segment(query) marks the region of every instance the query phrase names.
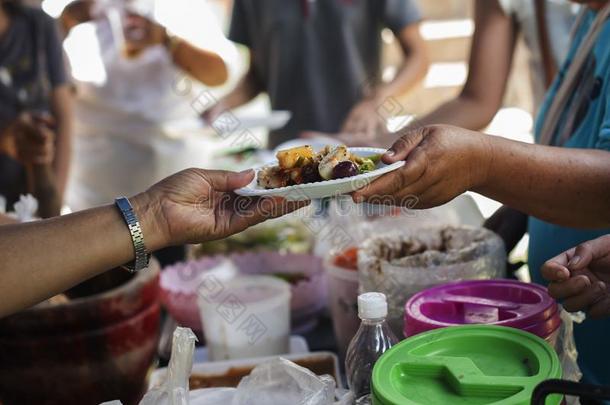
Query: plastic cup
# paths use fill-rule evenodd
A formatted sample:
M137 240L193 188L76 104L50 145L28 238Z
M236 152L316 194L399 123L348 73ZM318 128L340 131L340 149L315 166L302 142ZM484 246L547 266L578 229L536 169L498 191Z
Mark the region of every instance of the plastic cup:
M290 302L291 296L289 283L274 277L266 276L243 276L224 282L212 277L204 278L200 285L198 299L202 321L205 326L204 332L209 353L209 358L214 361L243 358L268 356L289 353L290 317Z
M530 333L513 328L489 325L465 325L434 330L411 337L393 347L382 355L374 366L371 385L373 404L384 405L483 404L529 405L534 387L544 380L561 378L562 372L559 358L552 348L542 339ZM562 400L561 394L547 397L546 405L559 405Z
M551 344L555 345L561 321L556 301L549 296L545 288L539 285L511 280L475 280L447 284L425 290L415 295L406 302L404 316L404 335L408 337L434 329L465 324L491 324L516 328L532 333L546 340Z
M324 266L327 272L328 294L329 304L335 337L340 358L344 358L349 344L356 332L360 324L360 320L358 317L358 307L357 302L359 285L358 278L358 271L344 268L335 265L334 260L337 254L332 252L325 258Z

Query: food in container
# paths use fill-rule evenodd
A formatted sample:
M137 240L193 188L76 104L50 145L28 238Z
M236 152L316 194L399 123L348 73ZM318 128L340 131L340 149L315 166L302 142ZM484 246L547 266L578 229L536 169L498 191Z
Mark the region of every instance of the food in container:
M334 255L332 261L334 266L339 267L343 269L352 271L357 272L358 268L357 256L358 254L358 247L350 247Z
M232 236L220 240L207 242L193 246L189 252L189 256L194 259L206 256L247 252L272 251L282 253L304 254L312 251L314 242L312 234L300 218L283 219L283 218L264 222Z
M416 293L433 286L459 280L503 278L505 271L506 255L502 240L494 233L485 228L460 227L445 227L423 228L399 233L376 236L365 241L361 246L358 253L359 282L363 292L383 292L388 297L389 311L389 322L396 335L402 334L404 305L408 299Z
M533 334L512 328L488 325L464 325L428 331L407 339L385 352L375 364L372 379L372 403L379 405L420 405L473 404L529 405L534 387L542 381L562 377L562 371L558 356L546 342ZM547 399L546 405L559 405L563 398L555 394Z
M425 290L413 296L405 305L404 324L404 335L408 337L433 329L464 324L474 324L481 323L512 327L530 332L544 339L554 347L561 323L557 302L547 293L546 288L538 285L511 280L475 280L446 284Z
M349 343L355 334L360 324L360 319L358 318L357 301L359 284L358 280L357 261L357 247L351 247L343 251L337 252L331 252L325 259L324 265L326 270L328 287L328 300L338 351L340 358L344 358Z
M206 278L199 287L198 302L205 331L205 336L210 360L215 361L239 358L258 357L287 353L289 349L290 319L290 284L272 276L239 276L224 283L215 278Z
M248 375L258 365L270 360L275 357L263 357L259 358L252 358L200 363L193 364L192 372L189 381L190 390L204 388L229 387L237 387L242 378ZM339 365L337 357L334 353L328 352L311 352L313 353L283 355L282 357L310 370L318 376L325 375L329 375L334 378L339 388L343 386L341 381ZM161 386L167 378L167 368L154 370L150 380L149 389Z

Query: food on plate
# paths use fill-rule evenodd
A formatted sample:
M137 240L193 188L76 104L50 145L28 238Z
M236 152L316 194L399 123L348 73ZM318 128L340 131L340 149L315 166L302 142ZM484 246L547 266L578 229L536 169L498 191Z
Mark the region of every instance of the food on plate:
M314 154L313 150L310 146L306 145L285 150L279 151L276 156L278 160L280 167L287 169L298 167L303 165L314 158Z
M341 145L333 147L327 146L315 154L311 146L305 145L277 152L278 165L264 168L259 171L257 181L259 186L267 189L271 189L301 184L312 183L327 180L351 177L374 170L382 155L377 155L365 158L352 154L345 145Z
M335 165L333 169L331 178L340 178L351 177L359 174L359 170L355 163L348 161L343 161Z

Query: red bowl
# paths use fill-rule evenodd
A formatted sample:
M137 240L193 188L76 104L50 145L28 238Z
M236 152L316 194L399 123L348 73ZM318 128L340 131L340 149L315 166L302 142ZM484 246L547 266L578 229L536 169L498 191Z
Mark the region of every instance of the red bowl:
M0 321L0 401L5 405L20 404L98 404L104 401L119 399L125 404L135 404L145 391L147 374L155 358L159 332L160 306L158 300L158 265L154 264L121 286L100 294L72 300L65 304L35 307Z

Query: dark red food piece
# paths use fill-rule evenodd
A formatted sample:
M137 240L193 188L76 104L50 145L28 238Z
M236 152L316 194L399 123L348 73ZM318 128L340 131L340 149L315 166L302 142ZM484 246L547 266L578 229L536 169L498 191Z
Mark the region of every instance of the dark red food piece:
M333 169L332 175L333 179L345 178L354 176L358 174L358 168L354 162L348 161L344 161L337 164Z
M322 179L319 173L317 164L310 164L301 168L301 177L302 183L312 183L322 181Z

